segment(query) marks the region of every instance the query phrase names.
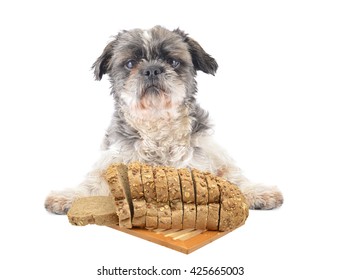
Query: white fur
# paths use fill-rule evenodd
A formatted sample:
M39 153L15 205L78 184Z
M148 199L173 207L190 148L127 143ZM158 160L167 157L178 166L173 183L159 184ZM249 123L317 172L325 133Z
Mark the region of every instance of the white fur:
M150 33L149 30L144 30L143 33L143 37L142 35L143 41L145 46L148 46L152 38ZM146 48L147 52L146 56L148 57L151 55L148 52L149 48Z

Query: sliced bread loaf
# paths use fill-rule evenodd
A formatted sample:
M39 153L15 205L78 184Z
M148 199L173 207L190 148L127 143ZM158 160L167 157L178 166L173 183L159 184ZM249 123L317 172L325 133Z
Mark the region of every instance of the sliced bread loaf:
M243 224L249 215L247 202L240 189L223 178L217 177L207 172L202 172L195 169L191 170L185 168L177 169L170 167L158 167L137 163L126 164L114 164L109 167L104 175L111 191L111 195L103 197L99 196L80 198L75 201L68 213L70 223L76 225L96 224L105 225L119 224L119 226L127 228L136 227L152 229L191 229L231 231Z

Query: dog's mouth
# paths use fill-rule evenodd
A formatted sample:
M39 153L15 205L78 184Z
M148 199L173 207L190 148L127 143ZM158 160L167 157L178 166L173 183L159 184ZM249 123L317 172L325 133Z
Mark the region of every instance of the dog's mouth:
M165 108L170 108L172 103L169 94L167 94L165 89L158 84L150 84L146 85L143 85L145 86L141 89L139 98L138 103L138 107L143 110L155 109L160 110L164 109Z
M146 86L142 92L142 97L148 95L157 95L155 96L159 95L164 94L164 89L161 87L157 85L153 85L155 84L147 86Z

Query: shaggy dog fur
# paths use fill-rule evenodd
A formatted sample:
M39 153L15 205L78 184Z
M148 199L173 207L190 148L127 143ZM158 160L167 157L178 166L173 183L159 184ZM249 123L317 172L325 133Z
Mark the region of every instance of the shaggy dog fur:
M271 209L281 206L283 199L282 195L277 188L252 183L243 176L241 171L223 149L219 147L212 139L208 113L202 109L196 101L196 72L200 71L214 75L218 66L215 60L194 40L178 29L173 31L157 26L147 30L136 29L119 33L106 47L93 66L95 78L100 81L104 74L108 74L112 85L112 94L115 101L115 108L113 117L104 139L102 155L80 185L73 189L53 192L46 199L45 206L48 211L58 214L66 214L75 198L84 196L105 195L109 194L107 183L103 177L103 173L110 164L116 162L124 162L139 161L154 165L167 165L179 168L184 167L206 170L223 177L240 187L252 209Z

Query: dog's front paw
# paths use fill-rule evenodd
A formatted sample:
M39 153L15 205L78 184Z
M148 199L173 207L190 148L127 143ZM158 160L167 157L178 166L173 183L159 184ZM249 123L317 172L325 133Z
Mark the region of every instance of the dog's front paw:
M46 199L45 202L45 206L46 210L52 213L57 214L67 214L67 213L71 206L74 199L75 198L67 194L63 194L62 192L53 192L55 193L51 193Z
M249 186L243 189L242 190L247 200L250 209L263 210L267 210L274 209L280 207L283 203L284 199L282 194L277 187L268 187L257 184L255 185Z
M278 190L276 189L272 189L274 190L268 190L268 192L265 192L261 194L257 197L253 206L253 209L260 210L269 210L274 209L280 207L283 203L283 197L282 193Z

